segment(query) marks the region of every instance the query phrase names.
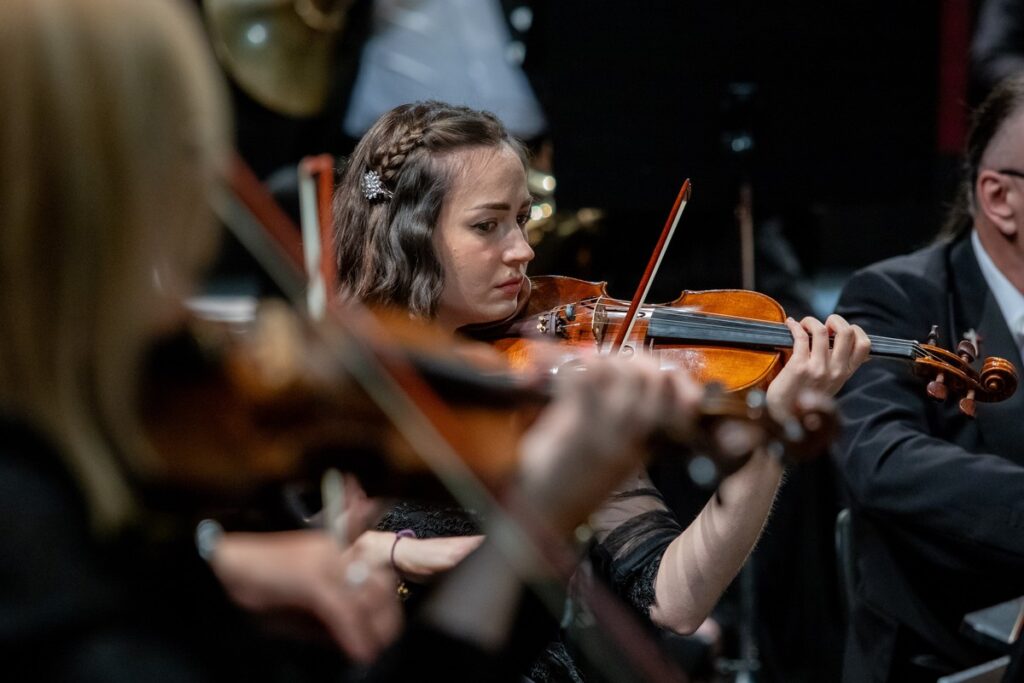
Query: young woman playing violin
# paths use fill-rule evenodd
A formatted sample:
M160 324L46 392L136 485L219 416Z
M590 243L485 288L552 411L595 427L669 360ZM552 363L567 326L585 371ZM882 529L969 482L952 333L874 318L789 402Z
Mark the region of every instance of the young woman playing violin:
M404 105L384 114L362 139L350 158L334 200L341 295L372 304L404 308L415 317L431 319L451 332L513 316L530 287L525 272L534 255L524 233L532 200L527 189L525 150L492 114L435 102ZM742 565L760 533L783 473L781 463L764 453L756 453L747 465L721 482L720 492L687 528L681 529L644 473L633 474L590 520L598 540L594 557L616 590L659 626L686 634L700 625ZM862 330L833 315L824 324L811 318L786 323L793 336L793 355L766 391L769 408L776 415L788 414L805 388L833 395L865 359L871 345ZM408 527L428 536L473 533L473 522L465 515L402 503L385 518L380 548L395 548L394 561L399 571L414 580L456 564L473 543L452 537L395 543L394 531ZM658 377L642 376L619 388L623 404L655 406L668 393L677 373L663 373ZM583 429L569 429L581 450L621 438L622 421L594 416Z
M216 249L217 236L208 194L224 173L229 138L226 90L188 4L167 0L6 0L0 3L0 408L0 633L5 674L18 680L303 680L300 672L338 664L337 650L317 654L264 637L226 598L254 611L296 610L321 622L328 634L354 659L369 660L397 636L401 620L390 563L374 561L362 543L345 549L321 531L225 535L219 544L201 544L210 564L201 560L191 537L198 508L189 495L169 503L166 478L181 454L158 451L140 416L140 370L149 345L184 321L184 303ZM569 531L639 460L632 442L661 426L686 427L694 412L693 388L682 381L668 384L652 371L596 362L591 371L563 382L557 397L527 434L515 488L556 530ZM410 634L373 680L437 678L425 651L462 662L448 677L482 681L494 667L487 656L506 640L518 598L519 578L486 542L450 579L424 608L429 648ZM575 434L593 416L617 431L606 441L582 443ZM561 482L586 475L591 487L565 488ZM433 555L423 573L453 561ZM175 424L185 434L196 425ZM627 405L638 394L649 400Z

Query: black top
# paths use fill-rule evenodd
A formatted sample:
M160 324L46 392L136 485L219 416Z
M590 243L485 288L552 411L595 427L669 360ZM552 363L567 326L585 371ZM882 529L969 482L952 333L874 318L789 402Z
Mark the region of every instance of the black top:
M679 535L682 529L647 476L635 476L616 492L591 516L590 522L596 536L588 551L588 560L592 563L595 575L602 578L614 592L646 619L655 600L654 583L663 553L671 541ZM403 501L388 511L378 527L392 532L411 528L419 538L481 534L482 522L479 514L452 506ZM559 636L558 626L552 617L542 617L542 607L538 604L523 611L530 616L521 616L520 621L532 620L528 628L533 633L547 634L551 640L540 657L527 667L522 667L532 681L554 683L582 681L582 675ZM409 602L413 612L419 602L417 589L413 587L413 596ZM529 644L520 641L519 653L530 653Z

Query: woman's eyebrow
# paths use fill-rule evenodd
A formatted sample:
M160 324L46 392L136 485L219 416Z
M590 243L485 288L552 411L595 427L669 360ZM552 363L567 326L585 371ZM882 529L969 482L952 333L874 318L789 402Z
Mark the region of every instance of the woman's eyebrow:
M501 210L506 211L510 209L510 205L504 202L491 202L489 203L485 203L466 210L470 211L482 209Z

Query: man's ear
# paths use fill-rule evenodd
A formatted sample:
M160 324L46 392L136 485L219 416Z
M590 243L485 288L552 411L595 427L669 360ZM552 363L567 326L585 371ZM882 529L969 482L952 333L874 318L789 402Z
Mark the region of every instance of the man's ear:
M1011 179L1004 175L990 170L984 170L979 173L975 187L975 199L978 211L1001 232L1004 236L1008 237L1018 233L1018 221L1024 221L1024 215L1019 215L1017 203L1011 201L1011 196L1019 194L1018 189L1012 185Z

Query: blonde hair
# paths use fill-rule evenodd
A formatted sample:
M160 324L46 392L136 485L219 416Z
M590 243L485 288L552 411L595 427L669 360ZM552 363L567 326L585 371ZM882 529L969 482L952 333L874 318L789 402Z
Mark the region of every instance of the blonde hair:
M205 194L225 157L227 135L226 96L194 15L176 0L2 0L0 10L0 331L0 412L29 422L58 446L86 495L96 528L109 530L126 522L134 506L129 478L159 474L141 438L136 413L136 381L142 349L158 328L172 320L183 293L212 252L216 240Z

